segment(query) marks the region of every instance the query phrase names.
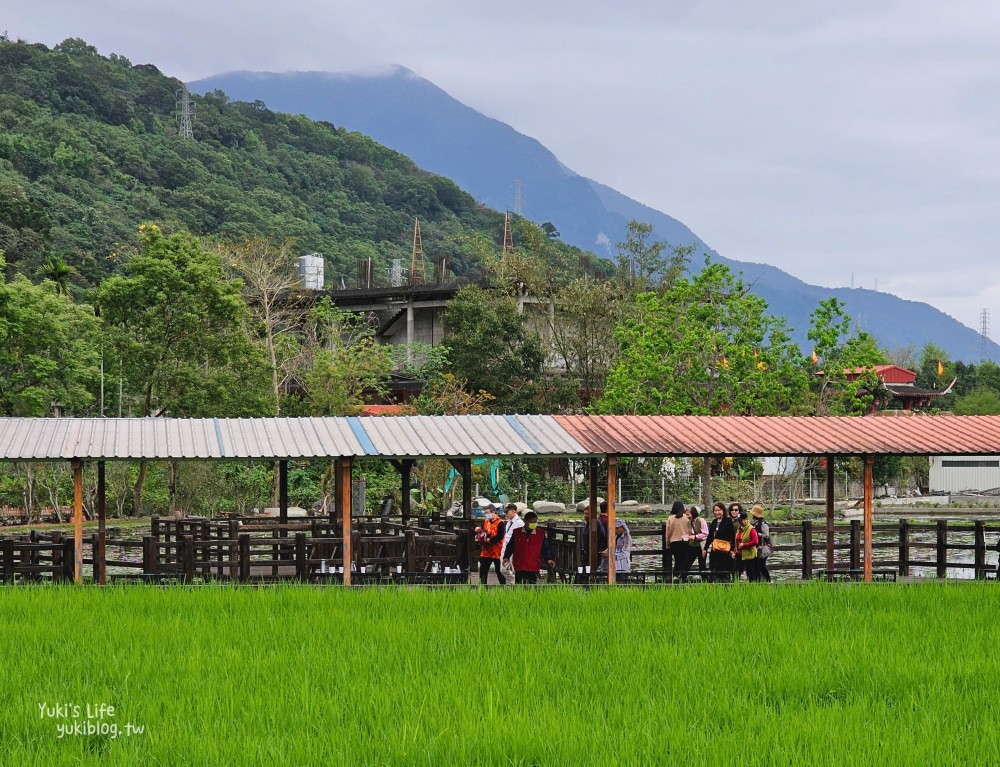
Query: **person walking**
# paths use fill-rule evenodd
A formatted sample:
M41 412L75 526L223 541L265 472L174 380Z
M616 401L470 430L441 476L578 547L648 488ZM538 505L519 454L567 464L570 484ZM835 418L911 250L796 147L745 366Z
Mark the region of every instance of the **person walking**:
M537 584L539 572L543 563L551 569L555 567L548 538L537 526L537 513L530 511L524 515L524 525L514 531L504 552L504 561L512 560L516 584Z
M737 530L735 539L736 545L732 553L737 564L736 577L737 581L741 571L746 571L748 582L754 582L758 580L755 563L756 559L758 539L756 530L750 523L746 512L739 512L739 526Z
M501 552L506 550L514 531L524 526L524 522L519 515L517 504L509 501L504 508L506 525ZM504 566L502 563L501 570L507 579L513 580L515 576L514 571L509 561Z
M485 509L486 516L481 527L476 528L476 534L481 546L480 556L479 579L480 585L486 586L491 566L495 567L497 578L500 585L505 585L507 580L501 569L501 560L506 529L506 523L497 513L496 507L492 504Z
M623 520L616 518L616 531L614 555L615 559L615 569L616 573L627 573L631 571L631 553L633 542L629 527Z
M685 517L686 511L684 503L676 500L671 507L671 514L667 521L667 543L670 560L670 569L674 579L679 578L684 574L688 556L688 546L685 538L689 533L690 527Z
M760 504L752 506L750 514L753 526L757 533L758 540L757 555L755 561L758 580L764 580L768 582L772 581L767 565L767 561L773 551L770 537L769 526L764 518L765 510Z
M708 536L708 526L705 520L700 517L698 508L693 505L689 508L688 516L691 527L690 536L688 540L691 558L687 569L689 573L696 560L698 564L700 577L704 580L706 568L705 553L705 542Z
M728 515L726 506L721 502L716 502L713 507L713 519L709 526L709 532L706 542L706 550L708 551L709 577L711 581L731 581L734 568L734 560L731 555L735 542L736 529Z
M585 525L582 532L582 545L581 552L583 564L589 564L589 545L591 524L596 524L597 532L597 546L596 550L598 554L597 571L607 570L608 529L607 501L601 501L600 506L600 517L591 512L589 505L584 509Z

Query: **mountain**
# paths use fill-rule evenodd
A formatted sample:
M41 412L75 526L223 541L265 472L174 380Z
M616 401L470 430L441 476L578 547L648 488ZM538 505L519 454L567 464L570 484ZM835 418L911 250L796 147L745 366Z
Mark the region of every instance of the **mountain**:
M104 57L84 41L71 39L50 49L43 45L0 40L0 242L7 278L19 273L35 279L56 268L70 267L72 289L78 294L92 289L119 267L141 224L151 222L235 241L256 237L294 241L299 252L317 251L325 256L328 278L353 277L359 259L371 258L380 278L396 259L409 266L415 217L420 219L425 252L448 256L451 269L460 276L479 276L481 266L474 239L501 240L504 215L481 205L449 179L421 170L410 159L360 133L213 95L195 98L193 139L185 139L178 127L177 106L182 83L148 64L134 65L122 56Z
M732 261L715 252L681 222L567 168L539 142L464 105L433 84L401 66L359 73L289 72L233 72L210 77L189 84L193 91L206 94L218 88L234 99L265 104L270 109L327 121L365 134L413 159L423 169L446 176L485 204L500 210L514 208L516 180L520 182L520 212L537 223L552 222L565 242L607 256L623 238L627 221L633 218L653 225L655 236L673 245L695 244L741 273L768 302L773 313L786 315L800 345L809 348L805 332L818 301L833 295L844 301L853 319L887 348L921 347L933 341L957 360L979 360L981 347L980 334L928 304L901 299L890 294L861 289L829 288L810 285L771 265ZM1000 346L990 340L986 355L1000 362Z

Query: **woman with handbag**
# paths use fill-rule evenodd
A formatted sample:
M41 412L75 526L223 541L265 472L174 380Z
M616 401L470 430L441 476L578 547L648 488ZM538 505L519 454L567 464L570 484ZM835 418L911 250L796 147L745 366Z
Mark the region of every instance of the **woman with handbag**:
M713 514L714 518L709 525L706 546L708 553L710 581L718 582L732 581L734 568L734 559L730 556L735 543L735 527L729 517L724 503L718 501L713 507Z
M741 569L745 571L749 582L755 582L759 579L756 564L758 538L756 530L750 523L746 511L741 511L739 515L739 526L736 532L735 547L732 553L734 558L737 562L737 578Z
M758 579L771 582L771 577L767 565L767 561L772 552L772 545L769 530L769 526L764 519L765 509L759 504L753 506L750 512L753 526L757 532L759 544L757 549L756 566Z

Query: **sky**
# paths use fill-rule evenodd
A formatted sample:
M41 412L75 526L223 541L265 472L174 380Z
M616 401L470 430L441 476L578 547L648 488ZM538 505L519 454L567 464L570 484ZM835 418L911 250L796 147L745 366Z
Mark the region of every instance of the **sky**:
M774 264L811 284L875 289L930 303L977 330L986 308L993 340L1000 339L1000 31L1000 3L980 1L740 0L695 2L688 0L508 0L502 3L456 0L338 2L334 0L238 1L58 0L4 0L0 28L11 37L53 45L69 37L82 37L105 55L114 52L187 81L230 70L348 71L390 64L404 65L468 105L540 141L568 167L684 222L709 245L731 259Z

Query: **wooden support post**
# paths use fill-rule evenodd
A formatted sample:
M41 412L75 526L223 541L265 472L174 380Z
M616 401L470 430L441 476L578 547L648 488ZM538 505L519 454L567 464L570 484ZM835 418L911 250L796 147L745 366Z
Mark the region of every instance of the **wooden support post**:
M909 520L905 519L900 519L898 523L899 532L898 565L898 571L899 575L905 577L909 575L909 562L910 558L909 543Z
M193 582L195 568L194 565L194 537L188 534L180 536L178 550L180 567L182 575L181 579L183 583L190 584Z
M62 542L62 555L63 569L62 576L60 580L69 581L74 578L79 569L79 564L76 559L76 551L74 541L68 539Z
M826 538L826 571L831 574L835 567L835 554L834 545L835 541L834 528L834 494L835 486L834 455L826 455L826 504L825 508L826 514L825 522Z
M340 505L343 491L341 484L342 479L341 468L341 460L337 458L334 462L334 501L331 507L330 520L331 524L335 525L339 525L341 521L338 517L338 514L343 515L343 509Z
M251 576L250 549L249 538L249 534L241 534L238 538L239 564L239 581L245 583L249 581Z
M282 526L288 524L288 460L281 460L279 463L279 490L278 494L279 510L279 522ZM287 530L282 529L281 533L283 537L287 536Z
M811 520L804 520L802 523L802 550L803 554L802 565L802 576L803 580L811 580L813 572L813 529Z
M351 534L351 547L352 555L351 559L356 573L360 573L360 569L364 561L362 556L361 543L361 531L356 529L352 529Z
M152 536L145 536L143 539L143 547L142 551L143 561L143 575L157 573L157 554L158 544L157 539Z
M985 522L977 519L974 523L974 560L975 564L974 579L985 579L986 575L986 553Z
M14 583L15 579L14 568L14 539L5 539L0 544L2 544L2 554L3 582L7 584Z
M850 570L858 570L861 566L861 522L855 518L850 521L849 563Z
M298 531L295 535L295 551L296 579L300 582L304 582L308 579L307 566L306 543L306 534Z
M341 512L342 524L342 539L344 576L343 581L344 586L351 586L351 573L350 569L352 560L351 532L352 514L352 480L353 458L345 457L338 460L337 471L338 486L337 505Z
M598 458L590 458L589 463L588 477L589 483L589 509L590 519L588 540L589 562L591 578L595 577L599 563L597 519L599 512L597 499L598 495Z
M59 581L64 572L63 541L62 533L59 531L53 531L52 536L53 549L52 552L52 567L53 565L52 578L53 582Z
M273 578L277 578L279 571L278 561L283 558L282 548L278 542L280 532L279 528L272 528L271 537L274 542L271 546L271 553L270 557L272 562L271 569L271 574Z
M83 538L82 534L83 516L83 508L82 504L83 494L82 486L83 482L83 462L79 459L73 459L71 463L73 472L74 486L74 556L73 579L74 583L78 584L82 582L81 573L81 568L83 557Z
M104 461L97 461L97 501L98 523L97 543L94 549L93 559L94 581L101 585L106 585L106 474Z
M864 460L864 582L870 584L872 575L872 534L873 512L873 455L865 455Z
M200 548L201 558L201 566L200 567L204 581L209 581L212 574L209 562L214 558L217 559L221 556L221 551L219 551L217 546L204 546ZM211 525L207 519L200 524L200 540L207 542L213 538Z
M472 520L473 483L472 478L472 462L471 458L465 458L460 460L461 466L462 488L462 502L463 518L467 520Z
M158 539L160 535L160 518L156 515L152 515L150 522L150 531L152 536Z
M947 520L938 520L936 534L936 571L937 577L943 579L947 577L947 564L948 560L947 549Z
M411 459L403 459L400 464L401 484L401 511L404 525L408 524L411 513L411 497L410 490L412 482L412 471L416 462Z
M228 546L229 550L229 576L231 580L235 582L239 576L239 562L238 545L237 541L239 534L239 521L232 519L228 523L228 538L230 542Z
M416 531L412 530L406 530L405 534L406 544L406 560L405 567L406 571L411 573L416 572L417 568L416 551Z
M616 539L615 514L617 471L617 455L607 455L608 471L608 492L607 496L608 510L608 585L615 585L615 549Z

